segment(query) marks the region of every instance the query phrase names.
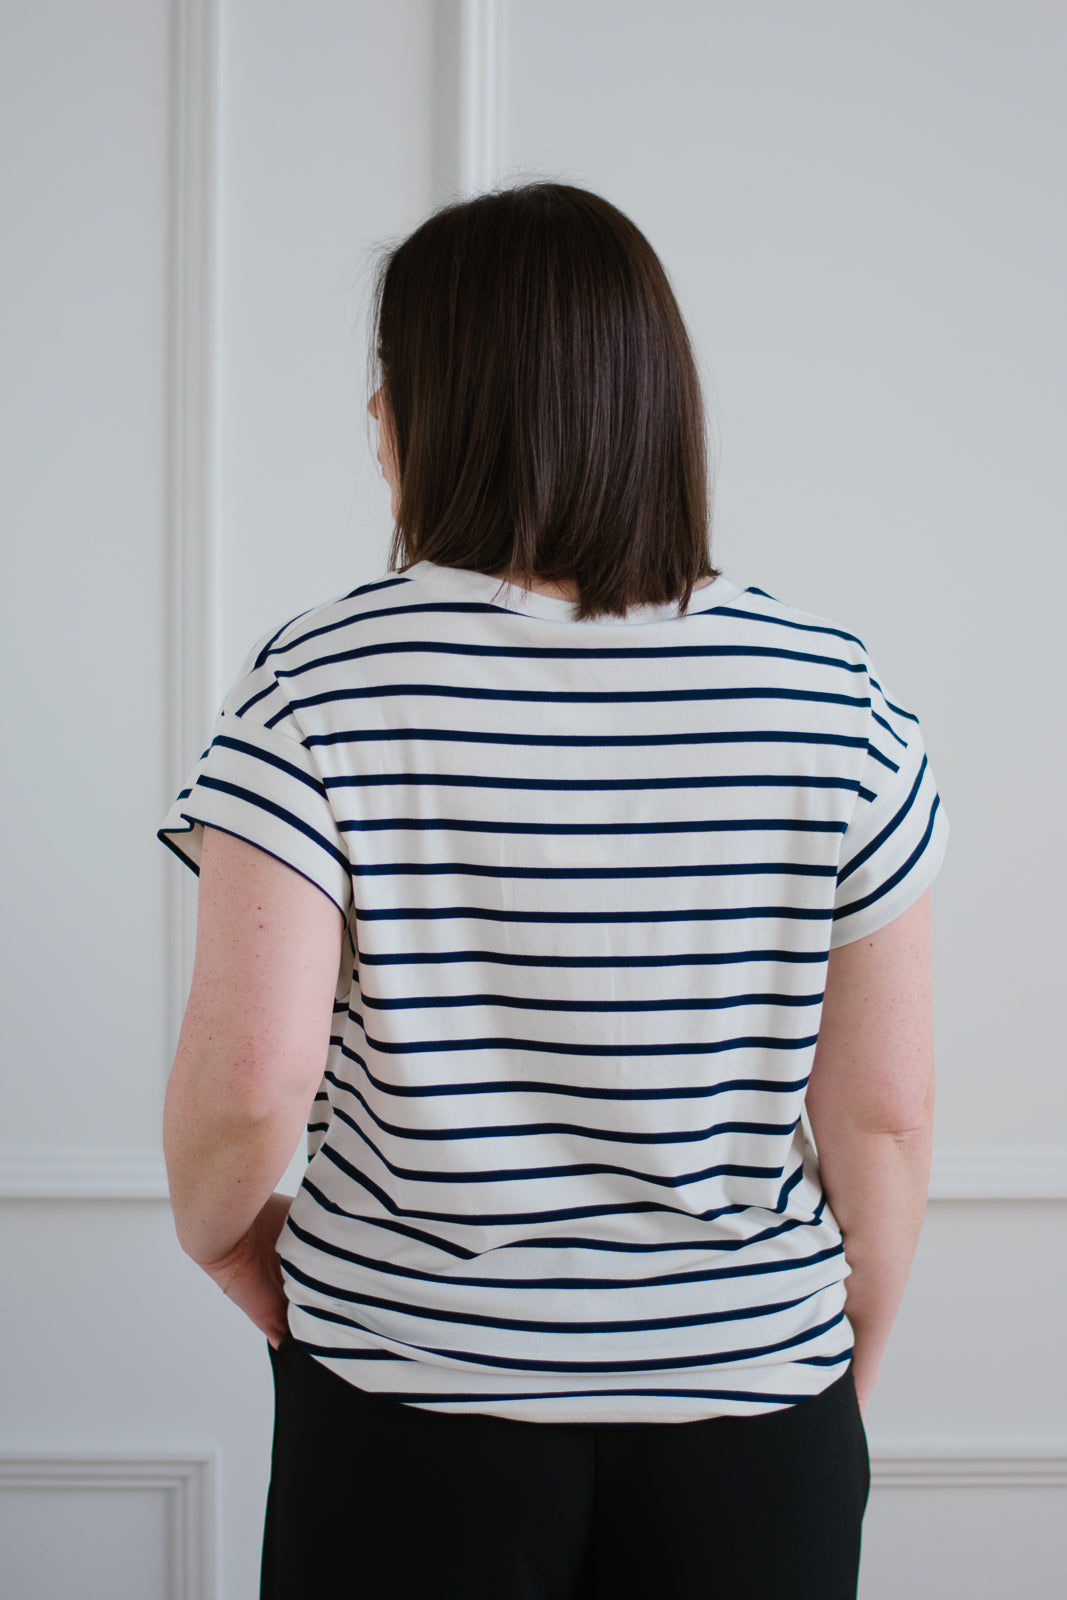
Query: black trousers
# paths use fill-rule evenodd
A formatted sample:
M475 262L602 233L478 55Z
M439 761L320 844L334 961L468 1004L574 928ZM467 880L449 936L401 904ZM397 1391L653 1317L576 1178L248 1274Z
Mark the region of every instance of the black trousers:
M271 1357L275 1380L276 1414L260 1600L628 1600L855 1600L862 1523L869 1487L867 1446L850 1371L818 1396L773 1413L675 1424L552 1424L426 1411L359 1391L288 1340Z

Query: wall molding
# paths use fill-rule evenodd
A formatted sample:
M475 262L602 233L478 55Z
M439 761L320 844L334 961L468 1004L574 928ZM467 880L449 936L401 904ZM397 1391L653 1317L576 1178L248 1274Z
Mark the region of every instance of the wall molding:
M163 1554L171 1576L170 1592L175 1600L215 1600L218 1590L216 1537L217 1519L217 1476L215 1451L151 1455L129 1454L0 1454L0 1493L12 1490L49 1492L78 1490L157 1491L167 1498L168 1548Z
M1023 1200L1036 1201L1061 1201L1067 1199L1067 1149L1014 1147L1002 1148L968 1148L934 1150L929 1200L970 1202Z
M993 1449L986 1445L950 1450L935 1447L880 1449L873 1445L870 1450L872 1488L922 1490L942 1488L1067 1488L1067 1449L1036 1449L1028 1447Z
M169 1200L169 1193L165 1165L161 1154L96 1153L81 1151L56 1151L45 1154L0 1153L0 1200Z
M498 181L499 155L500 31L500 0L462 0L460 15L458 115L459 129L459 179L463 195L469 196L493 189Z
M169 283L167 529L169 610L167 620L168 673L166 794L176 795L209 736L217 707L218 619L218 492L220 196L220 0L171 0L170 183L171 275ZM190 981L195 940L195 902L176 863L168 874L165 900L168 1021L169 1038L176 1041Z
M151 1152L141 1154L76 1151L27 1152L0 1152L0 1200L40 1199L45 1200L166 1200L169 1194L163 1155ZM1067 1150L1014 1148L1007 1150L947 1150L934 1154L930 1202L1000 1203L1014 1201L1057 1202L1067 1200Z

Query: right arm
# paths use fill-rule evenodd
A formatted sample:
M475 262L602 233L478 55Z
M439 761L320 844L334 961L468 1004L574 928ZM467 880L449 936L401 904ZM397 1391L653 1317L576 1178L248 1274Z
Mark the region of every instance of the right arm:
M846 1281L846 1312L854 1333L853 1371L862 1413L874 1386L894 1318L901 1301L924 1214L929 1180L934 1102L930 910L928 891L892 922L872 935L831 950L819 1038L806 1099L824 1190L842 1232L850 1275Z

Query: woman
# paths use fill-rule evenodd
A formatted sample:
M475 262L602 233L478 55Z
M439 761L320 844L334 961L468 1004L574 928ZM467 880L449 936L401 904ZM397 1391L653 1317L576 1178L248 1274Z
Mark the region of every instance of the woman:
M396 525L390 577L300 616L257 645L223 707L213 741L160 833L201 875L196 970L167 1100L165 1141L179 1241L268 1338L277 1389L262 1595L851 1597L869 1479L862 1418L907 1276L925 1204L933 1095L928 892L947 832L915 719L887 697L853 635L728 580L710 565L703 413L689 341L660 262L634 225L603 199L566 185L536 184L449 207L430 218L384 262L374 310L380 378L371 402ZM273 1192L306 1123L311 1161L295 1200Z

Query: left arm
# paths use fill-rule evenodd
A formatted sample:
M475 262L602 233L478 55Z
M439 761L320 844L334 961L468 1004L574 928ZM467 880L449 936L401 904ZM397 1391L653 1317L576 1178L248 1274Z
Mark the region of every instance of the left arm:
M865 938L831 949L821 1024L806 1099L824 1192L841 1231L850 1274L846 1280L845 1311L854 1334L853 1374L861 1410L864 1415L904 1291L924 1214L929 1177L935 1092L934 1079L930 897L928 891L893 921Z
M300 1140L326 1063L343 928L341 913L318 888L266 852L212 827L204 833L199 885L197 941L193 980L164 1109L164 1144L176 1230L182 1247L277 1345L287 1330L285 1299L275 1245L288 1211L289 1198L273 1192Z

